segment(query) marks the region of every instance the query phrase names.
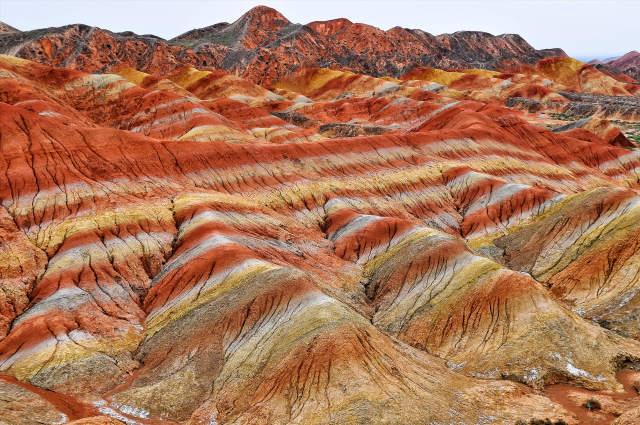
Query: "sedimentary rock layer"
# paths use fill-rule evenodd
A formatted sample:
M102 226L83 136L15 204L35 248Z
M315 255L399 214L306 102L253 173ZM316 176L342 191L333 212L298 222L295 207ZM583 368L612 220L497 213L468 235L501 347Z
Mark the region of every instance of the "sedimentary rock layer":
M126 65L141 70L166 73L178 66L215 67L238 73L257 83L272 83L301 66L332 66L374 75L398 75L417 65L426 65L444 68L489 68L510 67L533 63L546 56L566 56L561 49L536 50L518 35L510 34L495 36L484 32L465 31L435 36L424 31L397 27L385 31L369 25L351 22L345 19L315 22L304 25L292 23L277 11L260 5L252 9L233 23L221 23L189 31L169 41L150 35L138 35L130 32L118 33L84 25L75 25L21 32L12 31L0 32L0 52L13 55L51 65L75 68L90 72L112 70L114 65Z
M546 74L552 96L571 86L583 91L612 90L620 98L631 94L619 80L569 61L547 61L516 76L478 70L455 73L424 68L401 79L363 75L344 70L305 68L267 89L234 74L182 66L162 75L121 66L112 74L93 74L0 56L0 304L0 410L18 419L29 408L36 419L17 423L114 423L141 424L368 423L507 423L545 417L576 423L577 417L544 394L551 383L603 392L623 389L616 372L640 360L637 326L640 155L634 145L622 146L604 138L613 120L554 131L542 125L540 116L504 106L505 94L486 95L498 80L525 85Z

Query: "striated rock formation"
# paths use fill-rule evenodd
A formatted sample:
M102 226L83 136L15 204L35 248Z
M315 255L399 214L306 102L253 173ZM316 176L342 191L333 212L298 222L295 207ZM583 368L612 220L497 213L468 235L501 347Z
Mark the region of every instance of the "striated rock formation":
M613 370L598 369L602 366L614 364L625 342L607 335L595 326L586 324L561 306L532 277L503 269L493 261L472 254L459 239L425 227L416 226L405 220L357 214L343 204L332 203L329 218L329 238L335 242L337 254L363 265L367 296L372 300L375 311L373 323L384 330L417 347L447 359L452 368L486 378L508 377L534 386L546 382L576 378L570 376L575 363L597 374L583 376L585 387L599 386L608 380L614 382ZM595 346L602 356L610 356L608 360L590 358ZM528 352L531 346L537 346L539 355ZM634 346L628 345L630 355L637 356Z
M567 300L581 315L592 318L607 328L615 329L621 334L635 337L637 333L637 309L634 285L638 282L632 277L639 274L637 257L640 250L638 233L638 199L635 192L623 190L613 191L595 190L586 194L568 198L547 212L545 216L495 241L496 246L502 249L505 263L516 269L526 271L538 280L549 284L551 290L557 297ZM581 223L576 231L563 231L563 228L572 228L573 219ZM521 248L532 254L525 258L516 254ZM532 231L541 236L534 239L528 238ZM625 290L619 293L620 284L625 285ZM579 268L584 273L576 273ZM555 233L551 228L559 229ZM588 275L588 280L581 277Z
M338 67L372 75L398 75L415 65L429 65L447 68L497 68L535 62L545 56L565 55L561 50L537 51L519 36L511 34L496 36L480 32L460 32L435 36L420 30L414 30L396 27L386 31L364 24L353 23L346 19L315 22L305 25L293 24L275 10L265 7L256 7L231 24L219 24L185 33L171 41L191 47L196 51L205 51L216 45L226 45L229 50L222 59L221 65L247 76L254 81L267 83L280 78L301 65L306 66Z
M596 64L602 66L608 70L627 75L637 82L640 82L640 52L636 51L631 51L619 57L602 61L597 61Z
M309 23L305 25L292 23L276 10L263 6L252 9L233 23L221 23L187 32L167 42L155 36L112 32L84 25L75 25L22 32L0 33L0 53L9 54L51 65L75 68L89 72L105 72L123 64L147 72L164 74L181 65L191 65L197 67L217 67L245 77L254 82L269 85L302 66L338 67L376 76L401 74L415 66L426 65L444 68L508 68L534 63L546 56L566 56L560 49L536 50L518 35L510 34L496 36L486 33L465 31L435 36L423 31L396 27L386 31L364 24L353 23L345 19Z
M305 67L266 88L234 73L177 64L163 73L137 69L127 49L110 60L113 73L93 74L76 69L52 67L13 56L0 56L0 419L12 424L260 424L417 423L509 424L543 417L576 425L587 418L611 423L615 412L632 421L640 402L620 374L639 365L640 154L634 144L623 144L615 118L595 118L559 129L546 102L569 104L594 98L633 103L630 85L570 59L547 60L511 72L417 68L402 78L359 74L350 70ZM286 30L333 37L355 31L346 20L295 27L274 11L258 9L239 21L183 36L194 43L214 33L230 49L251 49L280 40ZM589 393L612 400L605 413L592 413L579 406ZM535 113L506 107L506 99L537 100L541 109ZM637 125L637 115L625 114L627 125ZM448 43L459 47L464 33ZM108 35L130 41L133 35ZM147 39L159 49L168 44Z
M0 211L0 306L0 336L5 337L12 322L29 305L29 295L33 288L36 279L43 271L46 264L46 255L39 249L32 245L24 234L18 228L6 210L3 207Z

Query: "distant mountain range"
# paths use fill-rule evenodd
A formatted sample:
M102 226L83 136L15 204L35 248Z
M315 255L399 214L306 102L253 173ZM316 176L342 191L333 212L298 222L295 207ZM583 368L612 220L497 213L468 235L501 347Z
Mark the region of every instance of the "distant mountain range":
M517 34L492 35L484 32L463 31L435 36L422 30L395 27L387 31L365 24L354 23L346 19L312 22L305 25L293 23L276 10L262 6L250 10L233 23L219 23L208 27L191 30L169 41L153 35L140 35L130 32L116 33L102 29L79 24L21 32L7 25L0 28L0 53L9 54L50 65L69 67L91 72L102 72L123 66L131 66L147 72L167 72L179 65L221 68L261 84L268 84L304 66L336 67L376 76L387 75L398 76L417 66L431 66L446 69L466 68L511 69L526 64L533 64L545 57L567 55L560 49L536 50Z
M640 81L640 52L636 51L631 51L624 55L603 60L595 60L590 62L590 63L618 73L622 73L627 75L637 81Z
M5 23L0 21L0 34L16 33L21 31Z

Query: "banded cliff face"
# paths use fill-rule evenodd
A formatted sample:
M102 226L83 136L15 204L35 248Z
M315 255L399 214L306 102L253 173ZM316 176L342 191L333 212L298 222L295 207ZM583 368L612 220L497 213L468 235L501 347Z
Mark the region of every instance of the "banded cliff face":
M23 32L9 32L0 35L0 53L9 54L55 66L69 67L91 72L106 72L124 64L142 71L166 73L181 65L220 68L245 77L254 82L269 85L302 66L337 67L376 76L399 75L416 66L426 65L441 68L510 68L533 63L546 56L566 56L560 49L536 50L518 35L511 34L496 36L480 32L459 32L435 36L423 31L396 27L386 31L364 24L353 23L345 19L309 23L305 25L292 23L277 11L263 6L252 9L233 23L221 23L190 31L168 41L152 36L129 33L113 33L99 28L77 25Z
M622 56L602 61L594 61L595 64L601 66L607 70L626 75L632 79L640 82L640 52L636 51L630 51Z
M624 100L633 97L630 86L595 69L567 60L545 61L509 74L474 70L456 73L422 68L400 79L321 68L305 68L273 84L270 90L236 75L181 64L164 73L145 73L124 57L110 74L92 74L69 68L56 68L11 56L0 56L0 283L0 412L10 423L147 424L507 423L544 417L578 424L572 400L551 401L547 386L559 383L603 394L621 389L617 371L640 360L638 333L640 156L634 142L624 148L607 133L612 123L584 125L553 132L544 127L555 105L533 114L503 105L518 94L534 99L543 80L547 99L559 101L567 89ZM282 17L266 16L260 26L236 23L215 28L222 34L244 33L242 48L254 48L290 26ZM349 21L310 24L318 34L348 32ZM640 401L632 397L624 406L635 409Z

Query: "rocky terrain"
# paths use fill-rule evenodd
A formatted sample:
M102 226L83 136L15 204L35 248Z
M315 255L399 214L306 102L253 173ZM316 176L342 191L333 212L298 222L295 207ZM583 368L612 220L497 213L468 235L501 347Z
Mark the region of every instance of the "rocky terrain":
M13 27L1 21L0 22L0 34L18 33L20 31Z
M607 70L622 74L625 74L637 81L640 81L640 52L636 51L631 51L622 56L602 61L594 61L595 64Z
M189 64L198 68L213 67L241 75L256 83L268 85L280 79L301 66L334 67L377 76L397 76L416 66L427 65L442 68L509 68L536 62L543 57L565 55L560 49L536 50L518 35L510 34L496 36L481 32L460 32L435 36L423 31L396 27L386 31L364 24L353 23L345 19L309 23L305 25L292 23L276 10L262 6L252 9L233 23L219 23L205 28L195 29L168 41L154 36L129 33L114 33L102 29L79 24L58 28L50 28L31 31L0 33L0 52L55 66L69 67L89 72L111 71L124 64L151 73L167 73L179 65Z
M117 34L81 26L0 35L0 44L15 55L0 55L0 331L0 425L313 424L634 424L640 413L640 173L638 86L630 79L563 56L553 57L523 48L519 37L462 33L435 37L402 29L383 31L344 20L295 25L271 9L256 8L234 23L194 30L169 43L151 36ZM329 40L336 63L318 63L300 47L313 40ZM450 53L410 65L402 62L427 42ZM460 66L455 52L475 50L473 66L506 68L442 70L431 65ZM411 34L417 41L399 52L384 40ZM285 75L269 58L269 51L299 66ZM360 63L349 55L375 48L381 50ZM498 49L491 62L480 52Z

